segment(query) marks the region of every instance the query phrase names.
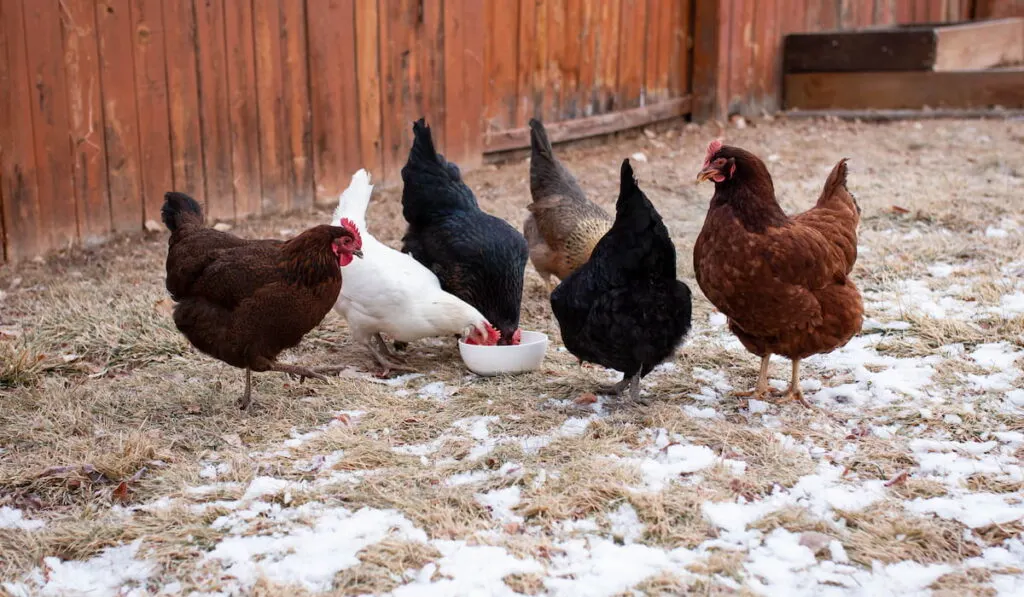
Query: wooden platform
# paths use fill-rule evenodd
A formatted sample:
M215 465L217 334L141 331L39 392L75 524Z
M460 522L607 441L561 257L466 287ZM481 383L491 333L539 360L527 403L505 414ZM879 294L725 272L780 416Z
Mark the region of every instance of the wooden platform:
M1024 17L959 24L897 27L856 31L790 35L786 38L784 60L784 105L786 109L827 110L988 109L1024 109Z

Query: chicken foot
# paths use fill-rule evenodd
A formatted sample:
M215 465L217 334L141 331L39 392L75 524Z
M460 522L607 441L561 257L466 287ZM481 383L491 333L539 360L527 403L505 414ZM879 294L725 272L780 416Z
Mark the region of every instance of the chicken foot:
M794 359L792 362L792 369L791 382L784 396L775 403L782 404L795 401L808 408L813 408L811 404L805 399L800 388L799 374L800 364L800 359Z
M768 373L771 354L765 354L762 358L759 376L755 388L749 391L739 391L733 392L733 396L743 398L752 397L759 400L764 400L770 392L768 381Z
M414 372L415 369L403 364L395 362L391 359L394 355L388 348L380 334L375 334L368 340L367 345L375 361L381 368L378 377L387 377L392 371L407 372Z
M603 385L598 387L598 393L605 395L613 394L619 397L623 396L628 388L629 398L633 403L646 404L646 402L640 399L640 388L641 375L638 370L632 377L625 377L618 383L611 385Z

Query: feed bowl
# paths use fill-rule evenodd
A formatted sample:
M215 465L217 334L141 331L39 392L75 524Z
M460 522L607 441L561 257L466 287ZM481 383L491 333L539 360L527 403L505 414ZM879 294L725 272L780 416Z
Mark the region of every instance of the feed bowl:
M461 338L458 344L461 357L468 368L474 373L481 376L490 376L502 374L521 373L538 369L542 363L548 343L548 337L545 333L523 330L521 334L521 341L519 345L497 346L487 346L466 344Z

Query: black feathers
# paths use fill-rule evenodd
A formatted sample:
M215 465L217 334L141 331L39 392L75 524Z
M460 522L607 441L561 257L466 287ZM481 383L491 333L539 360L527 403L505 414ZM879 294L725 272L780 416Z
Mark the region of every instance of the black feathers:
M203 224L203 213L200 204L191 197L183 193L177 192L166 192L165 201L161 211L162 220L170 232L174 232L187 221Z
M408 160L402 171L404 187L402 196L403 214L408 224L402 249L437 274L443 288L478 309L501 334L499 344L509 344L519 325L524 273L528 255L526 240L519 232L503 220L480 210L475 196L462 180L458 167L446 161L435 149L430 130L421 119L413 125L414 141Z
M596 246L589 261L568 277L556 288L551 297L551 305L560 327L563 340L568 350L583 361L591 362L623 372L627 381L636 377L636 393L639 389L639 380L672 354L690 328L691 312L691 294L689 288L676 278L676 261L675 248L660 215L637 185L627 159L622 166L620 188L614 225Z

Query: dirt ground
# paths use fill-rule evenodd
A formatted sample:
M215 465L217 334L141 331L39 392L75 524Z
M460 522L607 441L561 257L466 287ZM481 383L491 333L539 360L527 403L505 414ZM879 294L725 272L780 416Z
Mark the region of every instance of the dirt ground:
M661 212L677 245L679 275L694 291L694 328L680 353L643 382L649 405L620 407L611 399L583 396L613 373L579 366L561 346L541 280L528 266L522 327L548 332L553 339L542 372L487 380L467 373L450 338L413 343L411 361L422 373L384 382L370 377L365 349L350 343L344 321L333 312L286 361L352 365L338 380L299 385L278 374L255 375L253 412L238 412L244 374L193 351L174 328L163 282L166 232L141 235L0 270L0 575L0 594L201 594L605 594L740 593L812 594L882 590L985 594L1024 592L1024 468L1024 394L1020 368L1024 352L1024 121L940 120L883 124L777 120L736 129L676 124L555 149L594 201L613 210L621 159L633 155L641 187ZM810 207L835 161L850 157L849 186L864 209L855 279L866 297L866 328L845 349L806 361L803 388L814 408L738 401L729 392L753 386L759 363L734 340L693 280L692 251L713 187L693 184L708 141L717 136L759 154L769 165L781 204L790 214ZM521 228L529 198L527 159L479 168L465 177L484 208ZM371 233L396 247L404 225L397 188L376 192L367 218ZM324 211L236 223L231 231L246 237L290 235L330 218ZM789 364L778 358L771 367L774 386L788 383Z

